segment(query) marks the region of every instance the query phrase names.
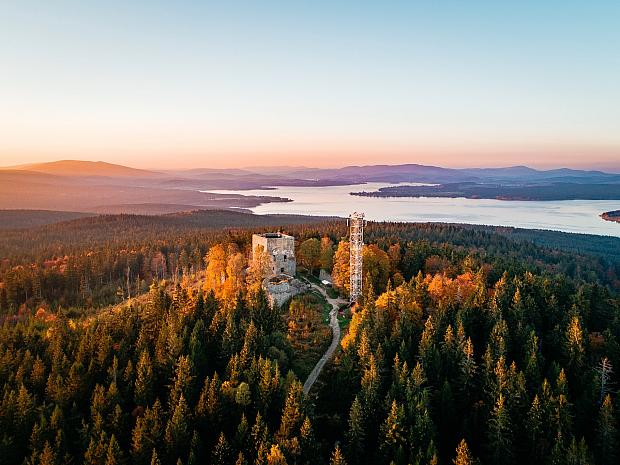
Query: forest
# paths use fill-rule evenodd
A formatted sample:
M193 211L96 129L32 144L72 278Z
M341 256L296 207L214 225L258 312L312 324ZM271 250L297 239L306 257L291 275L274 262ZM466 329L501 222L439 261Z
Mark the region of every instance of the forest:
M272 307L260 285L267 272L262 263L250 260L251 233L279 229L296 237L299 274L313 280L321 268L332 273L333 292L347 297L349 253L345 220L203 212L152 217L125 215L97 216L48 225L0 231L0 386L0 463L15 464L352 464L615 464L619 460L617 387L620 362L620 259L603 251L617 243L550 233L540 240L516 232L442 224L368 223L364 253L364 296L353 309L342 309L340 347L307 396L302 390L303 381L330 339L322 296L313 293L297 296L281 308Z
M352 195L378 197L447 197L454 198L461 197L475 199L520 200L527 201L545 201L578 199L597 200L616 200L620 198L620 183L608 183L558 182L543 182L537 181L526 183L519 182L495 183L460 182L425 186L396 186L382 187L376 191L352 193Z

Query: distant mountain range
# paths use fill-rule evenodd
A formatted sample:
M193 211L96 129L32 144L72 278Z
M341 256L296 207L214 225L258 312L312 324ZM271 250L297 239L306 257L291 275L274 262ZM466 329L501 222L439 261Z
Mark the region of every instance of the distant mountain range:
M256 184L256 181L267 182L318 182L322 184L332 182L336 185L369 182L432 182L436 183L453 182L541 181L592 182L620 182L620 174L591 170L580 170L564 168L545 170L539 170L524 166L517 166L497 168L467 168L461 169L415 164L350 166L326 169L298 167L259 167L240 169L223 169L201 168L182 170L167 170L155 171L135 168L99 161L61 160L52 162L5 167L0 170L28 171L62 176L144 178L164 178L170 180L206 180L219 181L231 179L245 181L250 184ZM238 186L241 190L246 186Z
M0 209L39 209L105 213L122 212L156 214L197 208L202 209L240 207L252 207L264 202L288 200L280 198L217 193L210 191L263 189L275 186L312 186L349 185L373 182L390 184L415 182L444 185L459 183L472 183L482 189L487 187L518 188L525 193L521 198L528 198L527 191L534 188L552 190L549 186L562 183L566 198L598 198L596 193L606 189L603 185L620 185L620 175L606 172L568 169L538 170L524 166L496 168L457 169L415 164L350 166L341 168L325 169L298 167L258 167L243 169L217 169L201 168L186 170L145 170L110 163L75 160L62 160L53 162L24 165L0 168ZM615 187L604 195L615 199Z
M547 170L538 170L524 166L519 166L500 168L479 168L457 169L415 164L402 164L400 165L383 165L351 166L335 169L313 169L293 170L287 174L292 177L304 177L311 176L318 179L346 180L353 182L426 182L438 183L455 182L492 182L505 181L518 182L547 181L586 182L620 182L620 174L607 173L600 171L575 170L566 168Z

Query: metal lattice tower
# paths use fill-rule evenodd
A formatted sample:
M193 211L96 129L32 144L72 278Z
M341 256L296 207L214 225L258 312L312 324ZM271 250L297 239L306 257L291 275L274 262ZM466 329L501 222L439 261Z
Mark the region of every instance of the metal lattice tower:
M363 271L363 265L362 250L364 241L363 234L365 222L364 217L364 213L354 212L349 216L350 240L350 302L355 304L362 293Z

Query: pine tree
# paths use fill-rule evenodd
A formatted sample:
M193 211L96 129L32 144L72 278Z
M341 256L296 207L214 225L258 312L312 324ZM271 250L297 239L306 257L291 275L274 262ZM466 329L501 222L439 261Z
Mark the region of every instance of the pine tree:
M152 446L159 443L161 439L163 426L162 423L163 413L163 409L159 400L157 399L152 407L147 407L142 417L138 417L132 433L132 444L131 453L135 463L142 464L149 463L152 457Z
M347 452L352 464L355 465L361 462L364 453L365 437L365 430L364 428L365 422L361 403L358 396L356 396L350 408L348 424L349 426L346 436L347 440Z
M505 405L503 394L500 393L494 408L491 413L491 417L489 421L488 440L487 445L488 449L488 453L492 463L499 465L507 465L513 463L513 458L514 454L513 450L512 427L508 411Z
M566 448L564 443L564 439L561 433L557 433L553 447L551 449L548 461L549 465L565 465L567 461L567 453Z
M405 445L405 420L404 407L393 400L389 414L388 415L381 428L382 439L381 448L384 454L388 459L395 456L398 449Z
M619 457L618 446L618 433L611 396L607 394L600 408L597 429L596 454L598 463L605 465L610 464L616 464Z
M471 395L471 392L474 386L476 368L476 364L474 356L474 347L470 337L468 337L462 349L463 353L460 360L460 378L459 376L461 390L468 400Z
M136 376L134 392L134 398L137 405L149 405L152 400L154 385L154 377L151 359L149 352L145 349L141 354L136 367Z
M452 462L456 465L474 465L474 460L470 452L467 444L464 438L458 445L456 449L456 458Z
M171 412L176 406L181 396L191 400L191 398L193 391L193 384L192 367L191 362L188 356L183 355L178 358L176 366L173 384L171 388L169 399L169 408Z
M119 445L114 434L112 434L109 443L106 455L105 465L119 465L124 462L122 462L122 453Z
M188 425L189 413L184 396L181 394L173 412L166 426L164 440L170 457L177 457L180 452L186 449L189 444L189 435L190 433Z
M545 413L542 408L538 395L535 395L528 413L528 416L526 422L526 429L527 433L529 454L532 461L537 462L541 460L545 453L546 445L544 440L545 436L543 418Z
M57 459L56 454L50 445L49 441L46 441L43 449L39 457L39 465L57 465Z
M245 458L245 454L244 456L243 452L239 452L235 465L249 465L247 460Z
M202 378L208 363L207 352L204 339L205 339L205 326L204 321L201 317L197 321L192 330L189 343L189 353L190 363L193 368L197 378ZM198 298L202 299L202 293L200 293Z
M197 431L195 429L192 436L188 458L187 465L199 465L203 460L203 452L202 441Z
M161 463L158 457L158 455L155 448L153 448L151 458L150 465L161 465Z
M266 461L267 465L287 465L286 459L283 453L277 444L273 444L267 456Z
M584 437L578 443L574 437L573 437L570 445L566 451L566 465L590 465L592 462L590 458L587 446Z
M295 380L291 385L286 399L284 408L282 413L280 427L277 434L277 439L283 450L290 456L295 456L299 455L299 432L303 418L301 409L301 405L303 390L301 383Z
M584 363L585 351L583 336L583 332L579 316L575 315L571 319L566 332L566 351L570 367L574 370L574 373L582 367Z
M282 438L289 438L296 434L296 432L301 424L302 419L301 410L302 390L302 386L299 381L295 381L290 385L281 419L280 428L277 435Z
M347 462L346 462L342 453L339 446L337 445L332 453L330 461L330 465L347 465Z
M530 334L525 363L525 372L528 389L531 392L538 388L541 382L541 378L542 356L540 355L539 344L539 339L535 331L533 329Z
M218 440L212 452L212 465L229 465L232 458L232 450L223 432L221 432L219 436Z
M318 459L318 453L316 440L310 419L306 416L300 430L300 457L304 463L311 464L315 463Z

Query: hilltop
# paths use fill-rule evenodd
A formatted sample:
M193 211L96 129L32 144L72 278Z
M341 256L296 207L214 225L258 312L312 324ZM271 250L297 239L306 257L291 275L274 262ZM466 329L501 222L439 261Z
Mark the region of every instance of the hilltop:
M2 168L4 170L24 170L63 176L98 176L121 177L150 177L161 176L161 174L156 172L142 169L133 168L121 165L100 161L66 160L60 160L51 162L27 164L10 167Z

